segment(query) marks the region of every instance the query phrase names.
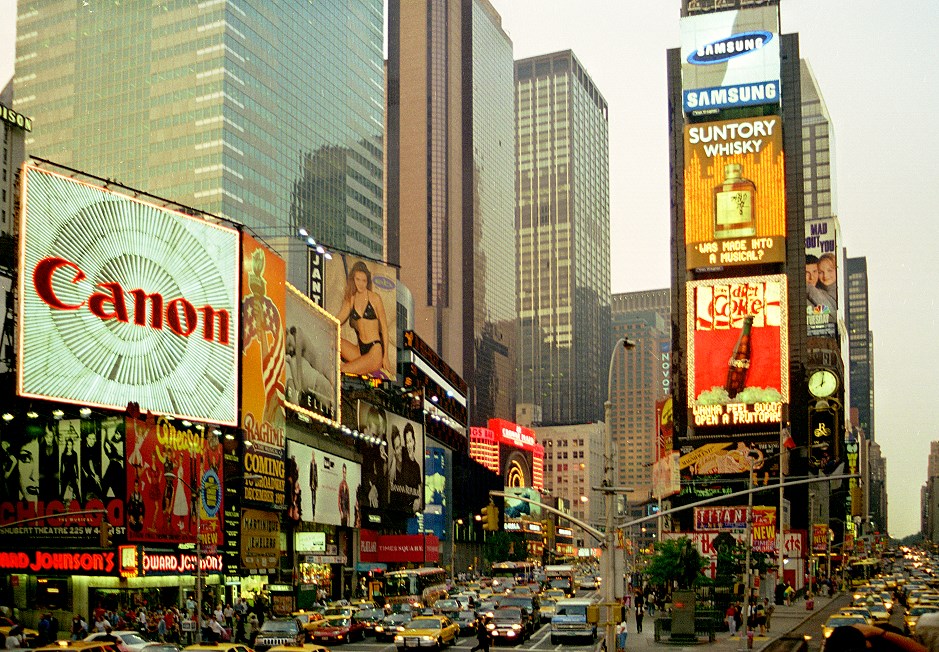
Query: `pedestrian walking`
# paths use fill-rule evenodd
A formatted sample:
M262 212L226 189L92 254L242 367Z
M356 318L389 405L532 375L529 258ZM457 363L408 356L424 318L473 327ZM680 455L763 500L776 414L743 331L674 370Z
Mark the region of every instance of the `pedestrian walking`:
M725 613L725 620L727 624L730 637L736 637L736 611L734 605L730 604L727 609Z
M619 652L625 652L627 637L627 624L625 618L616 626L617 650Z
M637 604L635 611L637 630L640 634L642 631L642 625L644 614L644 606L641 604Z
M470 652L475 652L478 650L485 652L490 652L490 634L483 620L479 619L477 622L477 645L471 648Z
M771 628L771 622L772 616L775 610L775 605L764 597L765 628L766 632L769 632Z

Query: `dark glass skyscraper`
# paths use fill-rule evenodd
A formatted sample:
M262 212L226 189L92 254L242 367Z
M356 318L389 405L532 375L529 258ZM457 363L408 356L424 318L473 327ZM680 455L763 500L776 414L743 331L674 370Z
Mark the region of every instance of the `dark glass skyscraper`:
M466 380L470 388L470 418L472 425L484 425L492 417L514 419L516 298L513 172L515 168L512 42L502 29L500 17L487 0L390 0L389 7L388 114L388 259L401 266L401 278L414 295L414 329Z
M75 3L69 0L21 0L18 5L18 36L14 107L34 118L35 128L26 144L28 152L239 222L270 236L304 226L321 241L337 248L382 258L382 164L384 96L383 69L383 3L379 0L332 0L282 3L252 2Z
M610 238L608 106L597 86L571 51L564 51L516 61L517 201L519 320L518 402L531 407L544 426L602 421L610 347Z
M847 268L847 309L846 313L850 355L850 385L851 407L857 410L859 426L867 435L869 440L875 441L874 414L873 335L869 328L868 277L866 257L846 258Z

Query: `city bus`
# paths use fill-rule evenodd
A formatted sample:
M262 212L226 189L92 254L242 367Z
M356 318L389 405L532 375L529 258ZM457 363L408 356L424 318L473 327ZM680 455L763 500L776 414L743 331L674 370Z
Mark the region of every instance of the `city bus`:
M497 592L506 590L519 583L527 583L533 580L535 572L535 568L534 564L524 561L506 561L493 564L492 569L492 582L493 590Z
M385 572L384 577L384 597L386 602L391 605L407 603L420 607L431 607L439 598L447 596L447 575L445 570L441 568L418 568Z
M576 591L575 576L575 570L573 565L563 564L565 565L548 565L544 568L546 579L546 583L549 588L562 589L568 597L573 597Z

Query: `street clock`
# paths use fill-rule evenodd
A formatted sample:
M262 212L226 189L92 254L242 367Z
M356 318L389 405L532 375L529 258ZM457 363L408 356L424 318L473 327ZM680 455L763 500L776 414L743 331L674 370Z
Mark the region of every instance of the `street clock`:
M838 388L839 384L837 376L830 370L825 369L813 372L809 378L808 383L808 388L811 394L817 398L826 398L831 396Z

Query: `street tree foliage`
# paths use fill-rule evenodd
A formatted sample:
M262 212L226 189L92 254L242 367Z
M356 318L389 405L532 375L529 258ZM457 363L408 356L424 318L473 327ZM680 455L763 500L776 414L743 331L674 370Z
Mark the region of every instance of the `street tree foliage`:
M499 531L490 536L485 545L484 554L486 559L491 563L495 563L505 561L524 561L528 558L526 543L523 535L516 533L508 533L504 531Z
M693 587L697 579L701 576L707 561L698 551L690 539L686 537L662 541L655 543L655 551L645 571L651 583L668 587L676 587L680 589L689 589Z

